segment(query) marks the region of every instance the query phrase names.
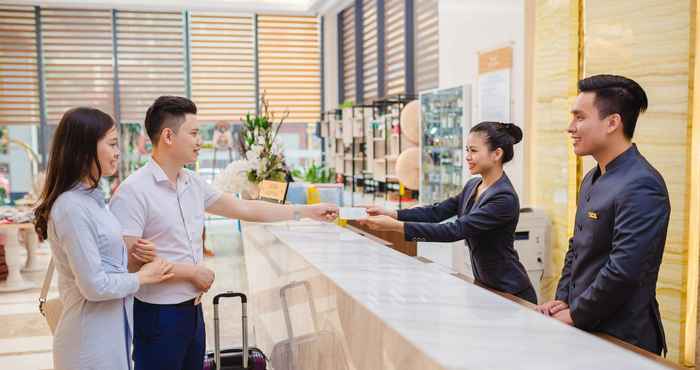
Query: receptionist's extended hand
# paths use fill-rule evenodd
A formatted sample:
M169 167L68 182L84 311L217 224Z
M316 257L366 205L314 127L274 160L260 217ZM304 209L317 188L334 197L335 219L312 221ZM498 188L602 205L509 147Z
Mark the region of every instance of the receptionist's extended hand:
M377 216L371 216L364 220L360 221L361 224L366 226L373 230L384 231L388 231L403 232L404 229L403 222L397 220L391 217L384 215L379 215Z
M387 210L381 207L375 206L363 206L366 210L368 215L371 216L378 216L382 215L391 217L395 219L397 218L397 212L394 210Z

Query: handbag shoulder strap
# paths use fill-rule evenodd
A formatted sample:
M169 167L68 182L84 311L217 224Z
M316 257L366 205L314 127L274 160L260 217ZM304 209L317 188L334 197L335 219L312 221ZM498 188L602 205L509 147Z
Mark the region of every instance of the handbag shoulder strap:
M46 300L51 283L53 275L55 268L55 263L53 258L51 258L46 273L42 286L39 298L40 306L40 311L44 312L42 308L43 304Z

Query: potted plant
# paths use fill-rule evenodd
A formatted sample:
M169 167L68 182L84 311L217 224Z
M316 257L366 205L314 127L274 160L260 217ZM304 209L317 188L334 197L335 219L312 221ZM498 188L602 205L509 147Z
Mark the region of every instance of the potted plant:
M305 182L311 184L320 184L335 183L335 170L330 168L323 167L323 166L312 163L309 167L302 169L296 169L292 171L292 175L296 180Z

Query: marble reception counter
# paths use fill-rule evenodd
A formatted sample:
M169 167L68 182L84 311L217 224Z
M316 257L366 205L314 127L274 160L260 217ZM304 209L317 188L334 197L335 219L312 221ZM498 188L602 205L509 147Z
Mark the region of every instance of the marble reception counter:
M433 264L426 264L334 224L301 221L275 224L243 223L242 228L248 286L250 323L256 344L269 356L275 369L316 370L347 370L504 369L666 369L664 365L592 335L552 320L501 296L451 275Z

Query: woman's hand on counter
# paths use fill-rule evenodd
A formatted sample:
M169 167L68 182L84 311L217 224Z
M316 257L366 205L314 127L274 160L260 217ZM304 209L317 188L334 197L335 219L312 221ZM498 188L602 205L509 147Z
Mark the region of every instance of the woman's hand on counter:
M395 210L388 210L381 207L375 206L364 206L369 216L381 216L381 215L390 217L394 219L398 219L397 211Z
M337 205L326 203L319 203L321 204L316 204L304 206L301 211L302 215L301 216L313 219L317 221L331 222L335 220L338 216L339 209Z
M372 230L385 231L390 231L399 232L403 233L404 229L404 223L386 215L381 215L371 216L366 219L359 222Z

